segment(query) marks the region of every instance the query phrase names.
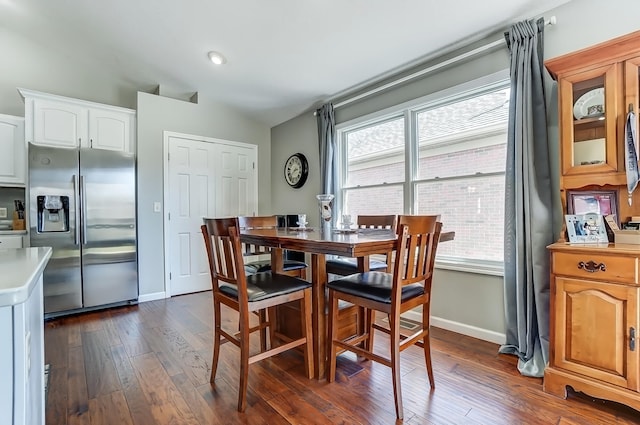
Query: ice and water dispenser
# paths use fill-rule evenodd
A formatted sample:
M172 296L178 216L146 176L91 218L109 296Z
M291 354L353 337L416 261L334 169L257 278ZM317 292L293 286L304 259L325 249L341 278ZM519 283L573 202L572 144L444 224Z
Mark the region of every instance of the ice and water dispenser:
M38 221L37 226L38 233L53 232L65 232L69 230L69 196L45 196L37 196L37 207L38 209L37 216Z

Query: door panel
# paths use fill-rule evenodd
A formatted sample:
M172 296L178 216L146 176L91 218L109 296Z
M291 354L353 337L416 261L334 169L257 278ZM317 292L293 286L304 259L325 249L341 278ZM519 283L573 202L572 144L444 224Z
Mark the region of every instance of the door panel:
M133 155L117 152L102 150L82 149L80 155L82 215L82 257L84 306L88 307L138 299L137 273L135 206L135 164Z
M203 216L214 216L214 164L215 152L211 145L205 142L175 137L170 137L169 142L169 197L168 210L170 219L168 223L168 262L170 266L170 294L175 295L211 289L211 284L203 240L200 230Z
M252 148L172 136L168 141L169 158L168 165L168 211L169 215L166 252L170 273L170 294L175 295L205 290L209 290L211 286L208 261L200 228L203 217L215 217L245 215L254 215L257 206L255 174L256 149Z
M86 138L86 131L87 113L86 109L79 106L56 102L52 102L44 100L34 100L34 121L36 124L34 128L34 141L39 144L62 147L78 147Z
M627 329L637 327L637 320L631 312L636 311L638 288L628 285L622 285L564 278L556 278L558 300L556 306L556 338L564 342L560 348L555 350L555 364L567 370L623 387L630 387L635 380L629 366L634 363L629 361L630 357L636 359L636 354L627 345Z
M256 149L252 148L223 144L217 144L218 157L220 161L219 168L219 174L220 190L216 205L217 216L255 215L257 208L257 200L255 178Z
M77 226L78 212L76 208L78 200L77 190L79 170L77 150L58 149L38 146L29 144L29 153L30 239L30 246L48 246L53 248L52 256L43 273L44 307L45 314L82 307L82 288L80 262L79 228ZM38 232L38 196L67 196L69 201L68 230L61 232Z
M131 120L130 115L125 113L107 110L91 109L89 112L89 146L85 147L126 152L130 152L130 126Z

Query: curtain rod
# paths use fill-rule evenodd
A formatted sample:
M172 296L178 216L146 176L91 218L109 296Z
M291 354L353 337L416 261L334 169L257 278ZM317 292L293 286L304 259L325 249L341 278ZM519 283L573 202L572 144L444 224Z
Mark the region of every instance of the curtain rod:
M334 104L334 109L364 98L398 85L452 64L500 46L504 44L504 38L501 38L454 57L400 78L357 95ZM555 25L557 22L556 16L551 16L549 19L544 21L545 26L550 25ZM314 110L314 116L317 114Z

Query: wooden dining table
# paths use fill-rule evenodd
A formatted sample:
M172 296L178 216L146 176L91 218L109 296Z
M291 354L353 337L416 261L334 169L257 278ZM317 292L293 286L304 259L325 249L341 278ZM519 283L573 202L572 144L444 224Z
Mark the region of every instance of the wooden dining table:
M271 248L271 257L272 270L277 273L282 272L283 264L283 250L299 251L311 254L312 310L312 323L314 344L314 362L315 378L322 379L325 375L325 367L327 351L326 283L327 285L326 255L333 255L356 258L359 272L369 271L369 256L376 254L385 254L394 250L397 238L394 230L386 229L360 229L348 232L324 228L309 228L305 229L293 228L279 228L277 229L260 229L242 230L240 237L243 243L265 246ZM452 240L455 232L442 232L440 241Z

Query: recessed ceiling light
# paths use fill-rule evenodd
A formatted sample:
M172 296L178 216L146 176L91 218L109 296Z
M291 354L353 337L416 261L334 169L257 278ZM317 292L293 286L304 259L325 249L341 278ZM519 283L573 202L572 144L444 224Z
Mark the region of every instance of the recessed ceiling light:
M219 65L226 63L226 59L221 53L213 51L209 51L208 55L210 59L214 64Z

